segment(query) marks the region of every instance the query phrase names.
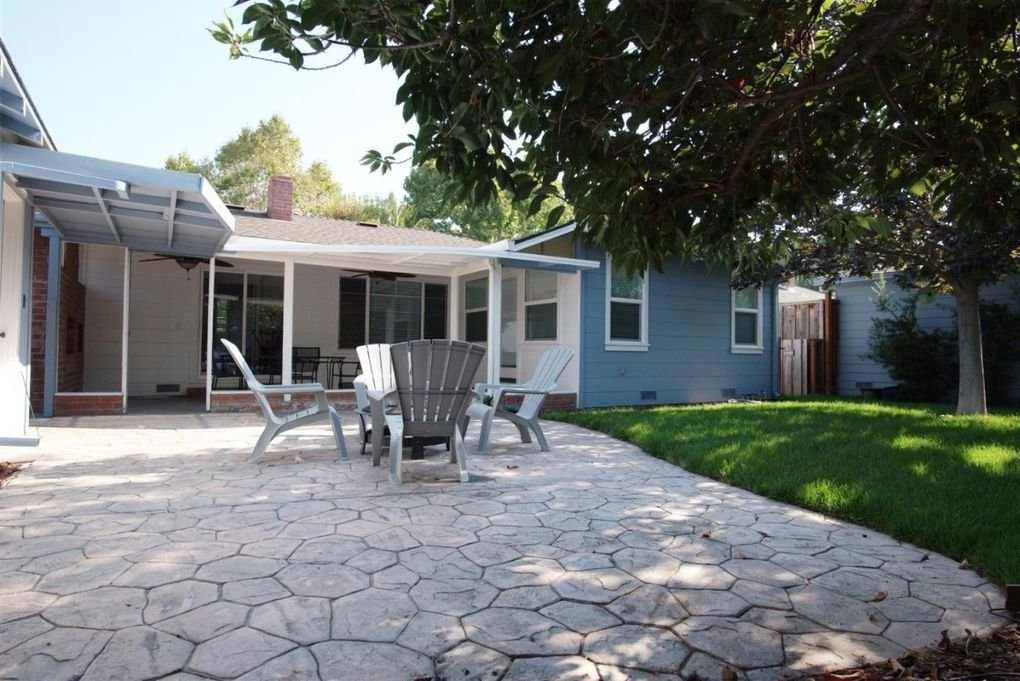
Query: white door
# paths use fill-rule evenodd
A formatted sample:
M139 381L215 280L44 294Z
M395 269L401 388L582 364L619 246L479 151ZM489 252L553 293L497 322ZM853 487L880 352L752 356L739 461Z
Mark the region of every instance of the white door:
M25 282L27 227L25 223L27 214L25 202L3 182L2 201L2 219L0 223L0 443L12 443L25 437L28 423L29 393L29 379L28 355L24 342L29 334L26 305L32 291L23 289Z

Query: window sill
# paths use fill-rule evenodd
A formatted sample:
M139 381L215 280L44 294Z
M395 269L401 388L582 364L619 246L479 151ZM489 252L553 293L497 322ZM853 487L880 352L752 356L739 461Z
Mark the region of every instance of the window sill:
M631 343L619 342L612 342L605 345L605 351L622 352L647 352L651 346L647 343L635 342Z
M545 338L541 339L525 339L521 342L526 344L533 345L538 345L545 344L550 345L557 344L559 338Z
M731 345L731 354L761 354L765 351L763 346L737 345Z

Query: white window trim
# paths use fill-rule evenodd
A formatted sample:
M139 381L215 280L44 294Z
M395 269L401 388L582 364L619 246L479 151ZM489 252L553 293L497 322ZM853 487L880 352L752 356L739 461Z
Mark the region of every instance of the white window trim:
M756 287L757 299L757 308L738 308L736 304L737 289L731 288L731 354L760 354L764 353L763 338L763 291L761 287ZM735 336L735 320L737 312L756 314L756 338L758 342L754 344L745 344L737 343Z
M611 256L607 253L606 258L605 323L605 351L628 351L635 352L648 351L650 346L648 340L648 307L649 285L647 268L642 274L642 291L640 317L640 340L632 341L611 338L611 306L612 302L634 303L638 300L634 298L620 298L612 296L612 276L614 271Z
M528 290L527 279L533 270L525 270L523 280L524 284L523 291L523 328L519 332L523 338L523 342L532 344L539 343L554 343L558 342L560 327L560 316L559 295L560 283L558 274L554 274L556 286L556 293L554 297L550 298L531 300L526 299ZM551 338L546 338L534 339L528 338L527 320L528 306L551 304L556 305L556 335Z

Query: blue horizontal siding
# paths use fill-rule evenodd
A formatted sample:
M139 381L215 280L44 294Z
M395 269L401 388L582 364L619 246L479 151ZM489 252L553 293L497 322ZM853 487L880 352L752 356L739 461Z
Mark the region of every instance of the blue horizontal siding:
M604 251L577 245L577 257L601 261L603 268L582 273L581 379L579 405L583 407L601 407L722 401L728 399L723 392L731 389L738 398L746 394L772 394L776 388L776 362L772 314L775 287L767 287L763 296L763 333L765 350L760 354L737 354L731 352L731 294L729 273L719 268L713 269L703 264L670 261L662 272L649 273L649 349L645 352L606 351L605 330L606 272ZM641 391L656 391L656 400L641 400Z

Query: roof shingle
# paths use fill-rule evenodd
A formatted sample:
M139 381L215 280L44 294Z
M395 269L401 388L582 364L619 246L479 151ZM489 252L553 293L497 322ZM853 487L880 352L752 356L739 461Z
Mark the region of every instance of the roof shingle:
M235 211L235 234L239 236L328 245L387 245L460 247L474 248L485 246L485 242L433 231L384 225L373 226L346 220L294 215L291 221L275 220L268 218L265 213L246 211Z

